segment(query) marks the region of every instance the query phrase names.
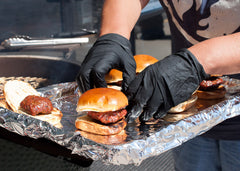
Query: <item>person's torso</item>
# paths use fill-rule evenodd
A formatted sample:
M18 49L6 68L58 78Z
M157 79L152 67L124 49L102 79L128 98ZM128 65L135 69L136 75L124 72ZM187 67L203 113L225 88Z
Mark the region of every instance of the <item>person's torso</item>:
M221 36L231 34L240 31L240 0L159 0L165 10L168 17L168 20L170 27L172 42L172 51L173 53L183 48L187 48L197 43L213 37ZM202 136L218 139L240 139L240 116L230 119L229 119L214 127L209 131Z
M171 34L173 41L172 49L174 53L175 52L182 48L187 48L192 45L207 39L219 36L226 35L236 32L240 31L240 0L159 0L165 10L168 17L168 21L170 26Z

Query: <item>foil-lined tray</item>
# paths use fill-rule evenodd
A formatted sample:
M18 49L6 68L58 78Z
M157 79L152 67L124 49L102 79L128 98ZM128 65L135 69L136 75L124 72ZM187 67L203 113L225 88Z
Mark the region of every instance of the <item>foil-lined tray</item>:
M106 164L114 164L118 165L123 164L125 165L130 164L139 165L145 159L155 156L180 145L185 142L205 132L224 120L240 115L240 80L232 79L227 77L223 77L227 91L226 97L218 101L203 101L199 100L194 107L183 113L177 114L167 114L165 118L157 120L153 120L143 124L138 121L132 124L128 124L124 131L118 135L108 136L102 136L89 134L75 129L75 121L77 117L85 114L84 112L80 113L75 112L78 99L80 95L77 89L77 84L73 82L57 84L37 89L43 96L48 97L52 100L54 106L61 110L63 114L61 122L64 128L60 129L55 127L46 122L35 119L26 115L15 113L5 108L0 107L0 126L10 131L23 136L27 136L36 139L41 138L45 138L57 143L62 146L71 150L73 154L77 154L95 160L101 160Z

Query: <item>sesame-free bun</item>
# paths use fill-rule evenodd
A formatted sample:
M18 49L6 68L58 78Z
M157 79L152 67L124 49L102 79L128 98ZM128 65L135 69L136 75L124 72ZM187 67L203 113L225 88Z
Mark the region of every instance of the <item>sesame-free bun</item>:
M98 135L114 135L120 133L125 128L127 124L125 120L123 119L115 123L109 124L103 124L99 122L98 122L87 115L83 115L83 116L78 117L75 122L75 127L80 130L90 133Z
M209 100L220 99L225 97L226 91L225 87L221 85L217 88L212 90L197 90L197 95L199 99Z
M124 130L123 130L117 134L111 135L100 135L87 132L79 130L76 131L80 132L81 136L85 138L89 139L95 142L108 145L116 145L123 144L125 141L127 137L126 131Z
M109 73L105 75L105 81L108 83L106 84L111 83L115 83L123 80L122 73L122 72L116 69L111 69Z
M121 87L122 82L123 78L122 76L122 72L116 69L111 69L109 73L105 75L105 80L107 84L108 89L109 88L112 88L118 90L120 90L120 92L122 88Z
M20 104L21 102L25 97L29 95L33 95L40 96L40 92L39 94L29 83L23 81L17 80L9 80L11 81L7 81L4 86L4 95L6 100L8 104L14 112L19 113Z
M124 108L128 105L128 100L124 93L118 90L110 88L95 88L87 91L80 96L78 101L76 110L77 112L84 111L106 112L111 111L115 111Z
M140 73L142 71L148 66L157 62L159 62L157 61L159 60L154 57L149 55L143 54L137 54L139 55L135 55L134 58L136 62L136 73Z
M193 94L189 99L171 108L168 112L169 113L180 113L185 111L189 109L194 106L197 101L198 97L196 94Z
M149 55L143 54L139 54L134 56L134 59L136 63L136 73L138 73L145 69L148 66L157 62L159 61L154 57ZM105 80L107 84L115 83L120 82L123 80L122 73L122 72L116 69L111 69L110 72L105 75Z
M109 88L115 89L121 91L122 90L121 86L113 85L107 85L108 89Z

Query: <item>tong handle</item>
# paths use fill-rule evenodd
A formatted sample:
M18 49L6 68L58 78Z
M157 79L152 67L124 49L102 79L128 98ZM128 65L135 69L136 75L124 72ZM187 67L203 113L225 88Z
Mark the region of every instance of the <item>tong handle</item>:
M89 42L89 38L88 37L72 38L60 38L42 39L31 39L21 38L15 37L17 38L10 38L5 40L0 44L7 49L14 49L26 47L31 46L51 46L58 45L75 44L87 43Z

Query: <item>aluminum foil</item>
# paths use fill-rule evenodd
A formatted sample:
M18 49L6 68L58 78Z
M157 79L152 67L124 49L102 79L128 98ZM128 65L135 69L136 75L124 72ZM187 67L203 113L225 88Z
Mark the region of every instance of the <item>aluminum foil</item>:
M150 121L145 124L142 124L138 121L132 124L128 124L124 131L118 136L100 136L87 134L76 129L74 124L77 117L86 114L84 113L77 113L75 109L80 94L77 90L77 84L74 82L65 83L53 85L39 89L38 90L43 96L48 97L52 100L54 106L60 109L63 113L63 117L61 121L63 128L61 129L55 127L46 122L22 114L18 114L2 107L0 109L0 126L10 131L23 136L27 136L33 138L45 138L57 143L71 150L73 154L77 154L95 160L101 160L106 164L125 165L129 164L140 165L143 160L160 154L166 151L178 146L187 141L205 132L224 120L240 115L240 80L232 79L225 77L224 78L226 82L225 86L227 90L226 98L209 105L205 100L204 105L199 105L200 102L190 110L175 117L175 120L171 120L169 116L174 116L169 114L163 119Z

